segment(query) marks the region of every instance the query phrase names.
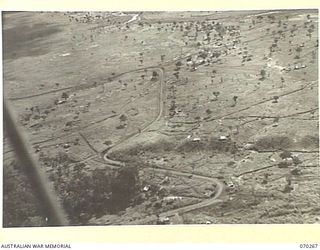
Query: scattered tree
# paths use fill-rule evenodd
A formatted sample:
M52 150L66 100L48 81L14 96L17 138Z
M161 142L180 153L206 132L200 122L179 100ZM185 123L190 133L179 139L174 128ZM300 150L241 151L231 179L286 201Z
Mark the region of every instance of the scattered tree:
M65 99L65 100L69 97L68 93L64 92L63 91L61 98Z
M264 80L266 76L266 72L263 68L260 72L261 77L260 80Z
M119 117L121 123L122 122L126 122L127 120L127 116L123 114Z

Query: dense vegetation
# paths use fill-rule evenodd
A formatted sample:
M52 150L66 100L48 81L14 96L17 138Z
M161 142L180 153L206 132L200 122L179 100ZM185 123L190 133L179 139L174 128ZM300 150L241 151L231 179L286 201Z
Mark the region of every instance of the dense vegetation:
M71 224L76 225L87 223L89 219L94 216L98 217L108 213L116 213L126 208L132 203L139 190L139 182L138 171L136 167L127 167L111 172L104 169L90 169L83 163L72 162L66 154L60 154L56 157L52 158L43 155L39 158L50 171L49 178L53 183L61 202L69 217ZM4 167L4 226L8 227L17 226L38 226L45 225L45 217L40 214L38 202L27 179L23 174L16 166L16 164L12 164L12 166Z

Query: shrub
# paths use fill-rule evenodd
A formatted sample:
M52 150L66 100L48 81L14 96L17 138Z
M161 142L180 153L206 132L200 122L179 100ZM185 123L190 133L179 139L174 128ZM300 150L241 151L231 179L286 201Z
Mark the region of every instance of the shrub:
M287 150L291 148L293 143L292 139L288 138L290 137L282 136L266 136L257 140L257 141L255 144L255 148L257 148L259 150Z

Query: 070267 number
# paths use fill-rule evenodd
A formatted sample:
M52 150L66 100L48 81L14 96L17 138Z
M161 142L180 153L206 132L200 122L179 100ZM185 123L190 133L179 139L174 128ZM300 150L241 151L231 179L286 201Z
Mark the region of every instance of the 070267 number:
M300 244L300 248L309 249L314 249L318 247L318 244Z

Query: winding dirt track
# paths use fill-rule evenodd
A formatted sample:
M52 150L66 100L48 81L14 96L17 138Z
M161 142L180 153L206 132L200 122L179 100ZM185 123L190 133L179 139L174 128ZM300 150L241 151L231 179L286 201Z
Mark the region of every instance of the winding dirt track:
M218 203L222 202L219 198L222 194L224 190L224 185L218 179L198 174L179 171L175 170L160 168L156 168L148 167L143 170L151 171L163 174L170 174L190 178L197 179L200 181L209 181L216 187L216 191L214 197L205 200L198 203L167 211L158 215L161 217L170 217L179 214L184 213L195 210L214 205ZM163 68L159 67L152 67L152 69L158 72L159 76L160 83L159 102L159 111L157 117L148 123L138 132L130 135L122 140L112 147L103 152L103 159L107 164L117 168L121 167L125 167L125 163L115 160L110 159L108 156L113 149L120 147L118 146L138 136L143 132L147 131L154 123L160 120L163 114L164 106L164 93L166 88L164 78L164 72ZM134 221L129 224L147 224L158 220L158 216L153 215L144 218L144 219Z

